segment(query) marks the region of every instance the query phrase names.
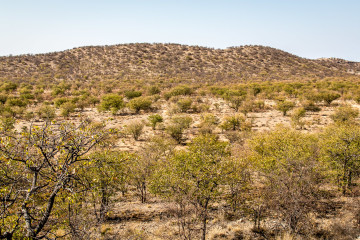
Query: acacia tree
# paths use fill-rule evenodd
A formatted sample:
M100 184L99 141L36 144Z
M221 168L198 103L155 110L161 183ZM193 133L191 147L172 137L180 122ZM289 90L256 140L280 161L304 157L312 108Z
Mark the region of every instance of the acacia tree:
M129 176L129 170L126 165L134 158L134 155L127 152L109 151L111 150L102 149L101 151L97 151L91 154L88 158L92 159L88 166L81 168L78 175L86 185L91 197L94 212L97 222L103 222L110 208L111 201L111 197L115 195L117 191L124 191L125 185L127 184Z
M95 125L85 122L77 126L68 123L58 124L47 122L41 126L30 126L29 130L25 130L20 133L8 131L1 132L0 137L0 163L1 167L4 171L0 175L8 180L1 185L0 193L4 194L1 200L5 209L2 215L2 222L0 223L1 237L10 239L14 236L25 236L30 239L38 239L47 237L62 221L52 221L52 212L59 207L56 200L59 195L64 197L69 196L71 192L76 191L77 172L77 168L90 161L86 154L93 148L104 141L109 136L109 131L104 130L103 126ZM8 166L14 167L10 170Z
M310 212L317 197L319 192L319 184L321 180L322 165L319 159L317 141L313 136L304 134L291 129L280 127L269 133L262 134L252 139L250 145L254 155L254 162L256 161L260 171L265 178L266 189L266 194L269 194L269 204L276 210L280 212L284 221L288 224L289 228L294 232L298 232L302 230L302 224L306 224L307 220L307 216Z
M173 150L176 144L174 140L164 137L153 137L146 145L142 147L139 152L139 156L133 157L129 163L129 166L131 170L130 176L131 182L136 188L137 192L141 202L144 203L147 201L148 195L148 185L151 180L151 177L156 167L159 160L164 158L168 156Z
M224 166L230 155L227 143L219 141L216 136L208 135L203 135L194 139L190 145L188 151L178 151L168 159L160 164L154 174L152 184L152 191L175 201L179 207L181 217L185 217L186 208L189 204L195 208L197 217L201 222L201 239L205 240L207 228L207 223L209 212L209 206L221 193L221 188L218 186L223 183L226 170ZM181 234L187 239L191 238L182 231ZM186 221L180 221L184 230L184 223L187 224Z
M343 195L344 193L345 195L352 184L354 178L359 174L360 170L360 126L353 124L348 124L344 123L341 125L339 125L328 127L325 131L321 136L322 140L322 145L323 155L326 161L335 172L335 177L338 183L342 190Z

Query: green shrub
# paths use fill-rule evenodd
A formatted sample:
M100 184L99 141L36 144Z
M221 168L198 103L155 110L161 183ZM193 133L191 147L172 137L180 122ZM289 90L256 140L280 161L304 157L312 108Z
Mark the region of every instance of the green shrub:
M139 113L140 110L144 110L145 111L151 109L152 100L147 97L138 97L129 101L128 106L130 109L135 110L136 113Z
M38 111L37 113L40 118L46 121L50 121L54 119L56 117L55 108L49 105L43 105Z
M170 136L174 139L180 144L183 137L183 131L189 128L191 123L192 123L192 118L188 116L178 115L179 116L175 116L170 120L170 124L166 126L166 130Z
M10 106L14 106L23 107L27 106L27 101L25 100L23 100L17 97L11 97L7 99L6 104Z
M126 132L131 135L132 135L135 140L137 141L142 133L143 132L144 124L143 122L139 121L131 121L125 128Z
M321 108L319 106L315 105L315 103L314 102L309 100L310 101L306 101L302 104L305 110L308 111L313 112L317 112L321 111Z
M192 99L188 98L184 98L186 99L182 99L178 100L177 105L179 108L180 112L183 112L184 113L188 111L189 110L190 110L192 103Z
M98 108L99 111L110 111L114 114L116 114L124 105L122 97L116 94L107 94L102 97L102 100Z
M339 94L335 92L325 91L327 92L321 92L320 95L321 99L328 105L329 105L335 100L339 98L340 98L340 94Z
M209 114L205 114L201 115L201 121L199 125L198 124L199 130L199 132L202 134L211 134L215 128L219 123L219 118L216 116L212 114L208 113Z
M336 108L335 112L331 117L332 120L336 123L340 123L350 122L354 121L357 116L358 118L359 112L359 110L350 106L351 105L344 105L346 106L341 106L337 108Z
M295 103L290 101L279 101L277 104L276 109L282 112L284 117L285 115L286 117L286 113L295 107Z
M54 104L57 108L61 107L61 105L69 101L69 99L64 97L65 98L58 98L54 99Z
M148 118L148 119L153 130L155 130L157 123L159 123L163 122L163 120L162 116L158 114L153 114L155 115L150 115Z
M291 115L291 124L295 127L299 126L301 130L306 122L302 121L302 118L305 117L306 113L306 111L303 107L299 107L299 108L294 109Z
M68 117L71 113L75 112L76 106L74 103L70 102L67 102L61 105L61 116L66 117Z
M149 93L149 95L153 95L160 94L161 93L160 89L156 86L151 86L153 87L150 87L148 91Z
M220 128L226 131L232 130L233 131L237 130L241 130L241 126L244 122L245 124L245 116L239 115L235 115L233 116L229 116L225 117L223 121L220 126Z
M131 99L136 98L142 96L142 92L138 91L130 90L132 91L127 91L123 94L127 97L126 98L130 100Z

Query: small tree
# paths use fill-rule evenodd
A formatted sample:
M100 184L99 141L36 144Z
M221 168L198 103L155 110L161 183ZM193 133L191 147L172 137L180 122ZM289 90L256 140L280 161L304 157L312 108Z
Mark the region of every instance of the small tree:
M127 91L124 93L127 99L131 99L139 97L142 95L142 92L138 91L130 90L132 91Z
M283 113L283 116L286 116L286 113L295 107L295 103L290 101L280 101L279 103L278 101L276 108Z
M165 137L153 137L140 150L138 156L132 159L132 160L129 164L131 171L130 177L132 184L136 187L137 193L142 203L146 202L148 198L148 186L151 181L151 177L156 169L158 161L165 158L171 154L172 154L175 145L174 141Z
M236 115L232 116L229 116L225 117L220 127L221 128L226 131L229 130L233 130L233 131L242 129L241 128L241 126L245 121L245 117L241 115Z
M330 116L333 121L338 124L343 124L347 122L353 122L355 119L359 114L359 110L350 106L351 105L347 105L339 107L338 107L333 115Z
M300 107L295 109L294 110L291 115L291 122L294 127L295 127L299 126L301 130L305 124L303 120L302 122L302 118L304 118L306 114L306 110L302 107Z
M192 99L188 98L184 98L186 99L182 99L178 100L177 105L179 108L180 112L183 112L184 113L188 111L189 110L190 110L192 103Z
M43 105L38 111L37 113L40 118L46 121L50 121L54 119L56 116L55 108L51 106L47 105Z
M196 214L201 223L201 239L206 240L208 213L210 205L222 192L220 185L223 183L226 172L224 165L230 155L227 143L221 142L214 136L209 135L195 138L193 142L189 145L189 151L178 151L171 157L162 163L157 169L154 175L151 188L153 192L174 200L182 210L189 202L196 210ZM182 236L185 233L181 232Z
M138 97L129 101L128 105L130 109L136 110L134 111L137 113L139 113L140 110L146 110L144 111L151 109L151 105L152 103L151 99L150 99L146 97Z
M326 92L322 92L319 94L321 99L324 100L327 105L329 105L335 100L339 98L340 98L341 95L335 92L325 91Z
M183 137L183 131L189 128L192 121L192 118L188 116L177 115L179 116L175 116L170 120L170 124L166 126L166 130L172 138L174 138L180 144Z
M211 134L216 127L219 123L219 118L212 114L204 114L202 115L201 116L201 121L198 127L201 129L199 129L200 133L205 134Z
M304 134L295 130L280 127L266 134L260 134L250 141L250 147L254 154L254 161L265 178L265 190L269 195L267 204L280 213L283 219L288 225L291 231L298 232L302 230L302 226L308 222L307 216L313 208L320 190L319 185L322 179L322 173L324 170L321 164L318 154L318 148L316 140L313 136Z
M346 194L348 190L352 185L353 180L360 172L360 126L353 124L343 124L341 125L331 126L327 128L325 132L321 135L323 156L329 164L330 168L334 170L336 180L342 190L343 194Z
M107 213L110 209L111 199L119 190L124 191L124 188L128 181L130 169L126 166L134 159L135 155L125 152L119 152L103 149L102 151L98 151L93 153L88 157L92 159L91 165L85 166L79 170L79 176L87 186L90 191L92 202L94 209L95 216L98 222L103 222Z
M98 108L100 112L101 111L111 111L114 115L122 108L124 104L121 96L120 96L116 94L107 94L102 97L102 100Z
M156 129L156 125L159 123L163 122L163 120L162 116L158 114L153 114L155 115L150 115L148 118L148 119L153 130L155 130Z
M140 136L143 132L144 124L142 121L133 121L129 123L125 128L127 132L127 133L131 134L136 141L138 140Z
M66 117L68 117L71 113L75 112L76 106L74 103L69 102L65 102L65 103L61 105L61 116Z
M60 211L61 205L57 200L58 196L68 197L78 190L79 185L75 184L78 179L76 175L77 169L90 161L86 154L93 148L105 140L110 133L101 127L83 123L78 126L71 124L52 124L47 122L42 126L31 126L29 130L25 130L21 133L5 131L0 134L1 141L0 148L1 157L0 160L0 167L6 167L2 169L11 172L5 172L5 176L11 176L7 174L14 174L12 178L7 178L6 184L0 184L0 194L6 193L12 200L10 205L6 203L8 200L0 198L1 203L5 208L6 215L2 215L0 223L1 234L7 234L9 240L14 235L33 239L46 238L53 228L54 229L64 222L58 220L58 216L53 216L53 211ZM0 171L0 176L4 173Z

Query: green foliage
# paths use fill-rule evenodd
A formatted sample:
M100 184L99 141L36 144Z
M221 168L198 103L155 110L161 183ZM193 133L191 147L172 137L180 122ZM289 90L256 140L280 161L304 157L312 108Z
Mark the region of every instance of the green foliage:
M155 86L151 86L148 91L149 93L149 95L154 95L162 93L161 92L159 88L160 87Z
M23 100L17 97L9 97L6 102L6 105L11 106L26 107L28 103L27 102L26 100Z
M342 124L348 122L353 122L355 119L359 114L359 110L348 105L337 107L334 114L332 116L331 114L331 118L335 123Z
M343 194L346 194L348 190L352 185L353 181L358 175L360 172L360 128L358 125L350 124L342 124L328 127L321 136L322 142L322 150L323 156L334 172L335 178L342 190Z
M226 131L231 130L235 131L236 130L241 130L241 126L245 121L245 117L242 115L235 115L233 116L229 116L225 117L223 121L220 126L220 128Z
M326 104L329 105L335 100L339 98L340 98L341 95L335 92L327 91L325 91L320 93L320 98L325 101Z
M74 103L70 102L65 102L65 103L61 105L61 110L60 115L64 117L68 117L71 113L75 112L76 106Z
M283 116L285 116L287 112L294 108L295 107L295 103L290 101L279 101L277 104L276 109L282 112L283 114Z
M55 108L51 106L47 105L44 105L40 107L37 113L40 118L46 121L50 121L54 119L56 116Z
M183 99L179 99L177 102L177 106L179 107L180 112L184 113L190 110L191 108L191 106L193 102L191 98L187 98Z
M138 91L130 90L132 91L125 91L125 92L124 94L127 99L131 99L136 98L142 96L142 92Z
M61 105L67 102L69 102L69 98L64 97L62 98L58 98L54 99L54 104L57 108L61 107Z
M323 180L323 174L325 173L318 155L318 148L317 139L311 135L302 133L291 129L279 127L273 131L266 134L260 134L250 141L250 147L253 152L253 160L257 165L259 170L263 173L266 178L266 186L262 195L268 195L267 204L281 213L283 219L288 225L292 232L298 232L303 230L302 228L309 222L308 215L314 207L314 203L320 191L320 187L319 183Z
M306 114L306 110L302 107L300 107L295 109L294 109L291 115L291 124L295 127L299 126L301 130L305 124L305 122L301 119L304 118Z
M16 91L15 90L17 89L18 85L16 83L10 82L6 82L8 83L4 83L2 87L6 92Z
M313 112L317 112L321 111L321 108L314 103L314 101L309 100L304 102L302 103L304 104L302 104L305 110L308 111Z
M180 85L175 87L168 92L164 94L165 99L167 100L174 96L184 95L191 95L193 93L193 89L191 87L184 85Z
M221 142L214 136L208 135L195 138L189 146L188 151L178 151L172 156L158 166L154 174L151 187L152 191L162 196L174 200L180 207L185 207L187 202L194 206L199 211L196 211L198 219L202 221L202 239L205 239L206 229L206 224L208 217L208 210L212 201L222 194L222 188L219 187L224 183L224 178L227 174L227 169L224 167L230 155L227 143Z
M174 139L180 144L183 137L183 131L189 128L191 123L192 123L192 118L188 116L178 115L173 117L172 117L169 124L166 126L166 130L170 136Z
M114 114L116 114L124 105L122 97L116 94L107 94L102 97L102 100L98 108L100 112L101 111L110 111Z
M205 114L201 115L201 121L198 127L199 127L199 129L200 133L205 134L211 134L215 128L219 123L219 118L216 116L212 114L208 113L209 114Z
M128 134L131 134L136 141L138 140L143 131L144 125L144 123L140 121L133 121L126 125L125 129Z
M152 128L154 130L156 129L156 125L159 123L163 122L163 117L161 115L157 114L152 114L154 115L150 115L148 118L148 122L149 121Z
M0 124L1 130L6 132L9 131L13 130L15 128L14 125L16 121L15 120L13 117L4 117L0 119Z
M152 101L150 98L146 97L138 97L129 101L128 104L129 108L135 110L136 113L139 113L141 109L142 110L146 111L150 109L151 109Z
M106 151L98 151L93 153L88 157L91 159L91 164L80 169L79 175L84 181L92 193L93 198L92 199L94 206L99 205L99 207L94 207L94 211L98 222L103 222L107 214L110 210L111 205L110 205L118 191L126 192L127 186L130 176L130 169L128 165L136 156L127 152L111 151L104 150Z
M227 99L229 102L229 106L235 110L237 113L244 100L245 99L244 96L238 96L234 95L236 96L228 96Z
M0 102L1 104L5 104L7 100L8 96L6 95L1 94L0 97Z
M71 205L71 199L79 192L86 190L82 184L76 184L79 180L74 174L88 165L91 160L85 156L92 148L105 140L109 133L103 129L86 123L77 126L70 124L53 124L49 122L41 126L32 126L28 129L24 128L21 133L14 131L1 131L0 136L1 143L0 148L1 155L0 162L0 202L5 203L3 199L11 200L11 204L7 204L2 207L0 226L2 234L6 232L13 233L13 237L17 239L35 239L49 236L49 231L56 230L67 226L67 220L72 216L65 216Z

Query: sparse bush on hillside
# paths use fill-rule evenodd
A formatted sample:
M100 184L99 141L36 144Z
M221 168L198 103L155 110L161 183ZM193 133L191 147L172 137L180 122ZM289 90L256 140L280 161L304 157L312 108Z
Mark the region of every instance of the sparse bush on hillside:
M61 98L57 98L53 100L54 104L57 108L61 107L61 105L69 101L70 101L70 99L65 97Z
M176 102L178 103L176 103L179 108L180 112L185 113L190 110L193 102L191 98L184 98L186 99L181 99Z
M308 111L313 112L317 112L321 111L321 108L314 103L313 101L309 100L306 101L302 103L302 104L305 110Z
M37 113L39 117L45 121L50 121L54 119L56 117L55 108L51 106L47 105L44 105L40 107Z
M151 109L152 102L150 98L148 97L138 97L129 101L127 105L128 105L130 109L135 110L136 113L139 113L141 109L142 110L146 111Z
M181 143L183 136L183 132L190 127L190 125L192 122L192 118L188 116L178 115L173 117L172 117L169 124L166 126L166 130L171 137L175 139L178 143Z
M162 116L158 114L153 114L155 115L150 115L148 118L148 119L153 130L155 130L156 129L156 125L159 123L163 122L163 120Z
M178 96L182 95L186 96L187 95L191 95L193 93L193 89L191 87L184 85L180 85L175 87L168 92L164 94L164 98L167 100L174 96Z
M340 98L340 94L339 94L335 92L325 91L320 93L320 98L324 101L325 101L326 104L329 105L335 100L339 98Z
M122 97L116 94L107 94L102 97L102 100L99 106L98 107L99 111L110 111L114 114L116 114L124 105Z
M213 133L213 131L219 123L219 118L216 116L212 114L208 113L209 114L205 114L201 115L201 121L199 125L198 124L199 130L199 132L202 134L209 134Z
M76 106L74 103L70 102L64 102L66 103L62 104L60 110L61 110L60 115L64 117L68 117L70 114L75 112Z
M290 101L279 101L277 104L276 109L282 112L284 117L285 115L286 117L286 113L295 107L295 103Z
M154 95L162 93L161 92L159 88L160 87L155 86L151 86L148 91L149 95Z
M332 120L336 123L340 124L352 122L356 119L355 118L359 116L359 110L348 105L344 105L346 106L341 106L337 108L336 109L334 114L330 116Z
M134 98L136 98L142 96L142 92L133 90L129 91L125 91L124 95L125 95L126 98L130 100Z
M143 133L144 123L141 121L132 121L126 125L125 129L128 134L131 134L134 139L135 140L137 141L142 133Z
M306 110L302 107L300 107L295 109L294 109L291 115L291 123L293 126L294 127L299 127L301 130L304 127L305 123L302 119L304 118L306 114Z
M236 130L240 130L242 129L242 125L244 124L246 119L245 116L241 115L237 114L239 115L229 116L225 117L223 121L220 126L220 128L226 131L230 130L234 131Z

